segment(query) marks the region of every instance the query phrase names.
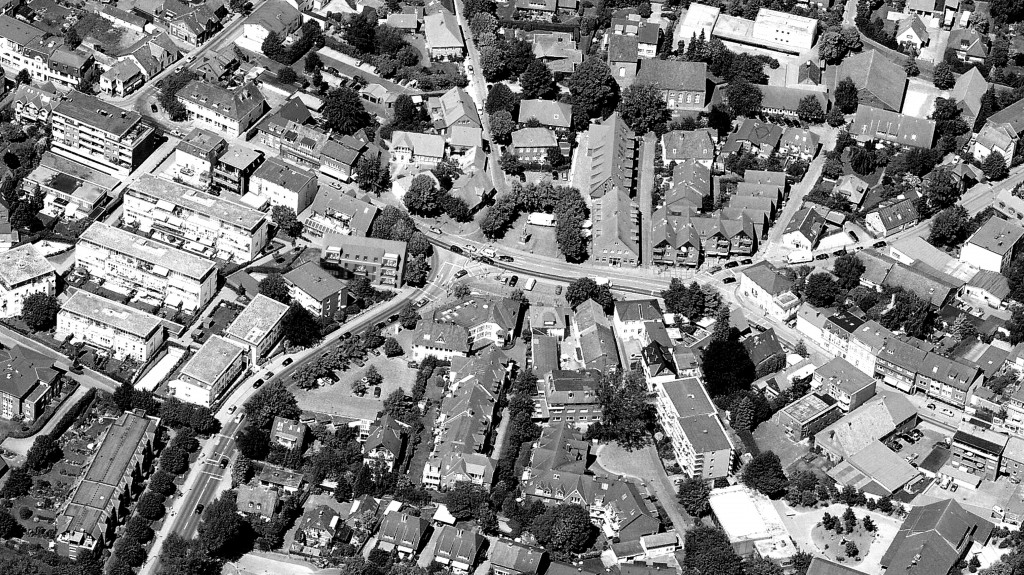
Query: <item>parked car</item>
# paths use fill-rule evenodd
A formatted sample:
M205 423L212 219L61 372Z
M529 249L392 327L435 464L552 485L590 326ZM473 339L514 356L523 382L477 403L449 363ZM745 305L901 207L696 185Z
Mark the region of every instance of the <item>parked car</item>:
M897 452L901 451L903 446L897 441L893 440L890 445L891 450L895 452Z
M825 253L815 256L815 260L826 260L830 257L828 253Z
M883 240L881 241L876 242L871 246L874 248L881 248L886 246L887 242Z
M729 261L731 262L727 262L723 267L726 269L729 269L737 267L741 264L735 261Z
M294 359L292 358L286 358L283 362L283 366L287 366L291 365L294 361Z
M463 252L462 248L459 248L461 247L455 245L451 245L449 249L452 253L458 254L462 254Z
M561 285L557 285L555 289L555 295L561 295L563 289Z
M151 109L153 113L157 113L158 112L158 108L156 103L151 103Z
M380 397L382 392L380 386L375 386L374 389L373 394L375 398L379 398Z
M847 233L855 242L859 241L859 239L855 232L851 231Z
M923 432L918 429L914 429L909 432L911 436L915 438L917 440L921 440L924 436Z
M220 461L219 466L222 468L226 468L229 462L228 458L224 457L222 457Z
M464 245L464 250L468 253L474 254L477 253L477 249L475 246L468 244Z
M841 249L832 253L833 256L838 257L847 254L847 250L843 249Z
M723 269L721 266L716 266L709 269L709 273L711 274L715 274L719 272Z
M468 271L464 269L461 269L454 274L454 279L459 279L467 275L468 275Z
M485 256L480 256L478 259L480 262L486 265L493 265L494 263L493 259L489 257Z
M227 412L228 414L232 414L237 410L237 406L233 405L232 406L228 408Z
M753 263L752 259L748 258L747 259L741 260L740 263L742 265L750 265Z
M258 388L263 385L264 381L261 377L260 379L258 379L253 383L253 387L254 389Z
M952 482L949 488L950 492L955 492L958 490L959 484L955 482Z
M928 403L926 407L933 410L936 409L936 404L932 403Z
M439 235L443 233L441 229L435 226L432 226L428 229L433 233Z
M498 260L503 262L510 263L514 262L514 258L512 256L504 255L498 255Z
M513 275L509 280L509 284L508 282L509 287L515 287L519 281L519 277L517 275Z
M352 337L352 333L350 332L346 332L341 335L341 339L344 340L350 339Z
M731 276L724 278L722 281L723 284L728 284L735 283L737 280L735 276Z
M497 254L494 249L489 248L485 248L480 250L480 253L484 256L491 258L497 257Z
M195 509L194 512L196 514L201 514L205 507L204 504L198 504Z
M406 366L412 369L418 369L419 365L417 361L413 360L408 361Z

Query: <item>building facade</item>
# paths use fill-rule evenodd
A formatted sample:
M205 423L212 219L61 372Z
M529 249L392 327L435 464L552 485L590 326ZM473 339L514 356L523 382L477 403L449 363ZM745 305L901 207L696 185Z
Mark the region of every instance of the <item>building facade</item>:
M51 126L52 134L52 150L56 153L111 174L126 176L140 165L154 149L155 129L142 121L141 115L134 111L127 111L90 95L72 91L53 111Z
M12 317L21 315L24 301L29 296L36 293L43 293L51 296L56 294L56 271L46 258L31 244L24 244L0 254L0 317Z
M154 355L165 339L165 331L159 318L122 304L101 297L79 289L62 306L58 314L55 338L59 341L69 338L73 341L82 341L109 353L116 359L130 358L137 362L144 363Z
M182 369L177 380L170 384L174 396L182 401L212 408L220 397L240 375L249 368L249 355L242 346L218 335L212 335L189 360Z

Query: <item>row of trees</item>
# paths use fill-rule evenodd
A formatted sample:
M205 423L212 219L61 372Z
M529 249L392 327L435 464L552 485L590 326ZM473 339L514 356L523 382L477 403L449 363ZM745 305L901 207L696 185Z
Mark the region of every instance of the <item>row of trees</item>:
M503 236L523 213L538 212L554 213L556 219L556 241L560 250L569 262L583 261L586 257L586 242L582 234L582 224L589 216L589 211L579 190L570 187L556 186L549 181L538 183L531 183L524 186L515 181L511 190L498 198L488 209L480 225L481 231L489 238L495 239Z
M434 217L443 213L448 215L456 221L462 222L472 221L473 215L467 203L461 198L450 193L453 179L451 175L442 179L434 175L420 174L414 178L403 197L403 202L411 214L427 217ZM450 169L461 175L461 171L453 160L443 160L434 169Z

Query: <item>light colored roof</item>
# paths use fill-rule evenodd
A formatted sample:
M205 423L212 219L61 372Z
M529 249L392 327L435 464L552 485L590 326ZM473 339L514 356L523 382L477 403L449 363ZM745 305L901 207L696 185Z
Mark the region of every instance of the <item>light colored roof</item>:
M853 136L871 140L879 139L904 145L922 148L930 148L934 139L936 124L933 120L924 119L897 113L863 104L859 104L854 120L850 126L850 132Z
M459 48L464 47L464 42L461 28L452 14L443 8L424 17L425 34L427 45L432 49Z
M395 131L392 137L392 149L401 147L411 149L414 155L421 156L435 157L439 158L444 156L445 142L444 138L438 135L399 131Z
M868 444L864 449L850 456L846 460L857 472L848 475L840 480L844 483L877 495L889 495L899 490L919 476L919 472L899 454L895 453L880 441L876 440ZM884 491L878 494L869 483L874 482Z
M534 128L525 128L514 131L511 135L513 148L553 148L558 146L558 142L554 133L547 128L540 127Z
M990 252L1003 256L1015 248L1024 236L1024 228L1012 222L996 217L992 217L987 220L966 242Z
M743 485L734 485L725 488L713 489L709 496L709 504L722 529L733 543L755 541L788 534L779 514L768 498Z
M216 265L210 260L122 229L113 227L96 220L81 236L79 240L95 244L107 250L123 254L152 265L152 273L159 275L166 275L166 269L192 279L202 281L212 273L216 273Z
M925 25L918 15L914 14L908 18L906 18L899 23L896 34L899 36L905 33L906 31L911 30L922 43L927 43L929 39L929 36Z
M246 307L235 319L227 329L225 334L254 345L260 344L266 336L281 320L289 309L288 305L258 293Z
M218 380L220 376L230 368L238 358L244 354L245 350L236 343L217 335L212 335L189 360L182 369L180 373L180 377L189 377L197 383L210 387Z
M816 374L820 377L825 385L836 385L845 392L852 395L869 386L874 384L874 379L839 356L814 370Z
M49 274L55 273L55 269L33 244L24 244L0 254L0 284L8 290L27 281Z
M422 320L414 331L413 344L465 353L469 352L469 333L466 328L459 325L426 320Z
M84 290L78 290L62 305L61 312L68 312L106 325L141 338L147 338L161 327L160 318L114 301L93 294Z
M916 407L903 395L895 394L887 396L876 396L815 435L815 444L829 446L841 456L845 457L861 451L871 443L891 433L906 420L917 415Z
M143 197L149 195L174 205L180 206L231 225L253 230L267 221L267 214L231 201L220 196L214 196L150 174L143 174L129 190L129 194L138 193Z
M571 126L572 108L571 104L550 100L527 99L520 102L518 122L525 123L532 118L536 119L544 126L567 129Z

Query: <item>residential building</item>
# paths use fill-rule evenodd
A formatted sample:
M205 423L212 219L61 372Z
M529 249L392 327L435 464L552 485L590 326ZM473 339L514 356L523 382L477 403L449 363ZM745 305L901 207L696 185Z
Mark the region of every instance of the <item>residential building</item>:
M320 265L334 275L346 279L357 277L368 277L373 284L395 287L401 287L403 283L404 266L406 262L406 243L397 241L374 239L334 233L326 233L322 239L323 250L321 256Z
M950 31L947 45L959 59L965 62L977 64L982 64L989 53L985 43L987 38L975 30L968 28L958 28Z
M792 127L788 127L784 132L779 144L779 153L792 158L802 159L808 161L812 160L817 154L819 143L819 136L807 129Z
M87 51L70 48L59 36L53 36L17 18L5 14L0 17L0 62L4 69L14 71L28 70L34 84L42 84L50 82L62 89L74 89L82 82L91 79L95 73L95 60ZM12 77L17 72L11 72Z
M819 387L818 392L828 395L837 401L842 412L848 413L862 405L875 395L875 380L861 371L841 357L836 357L814 370L812 387Z
M219 335L212 335L188 361L178 375L178 379L169 383L174 396L182 401L208 407L213 407L239 376L250 367L249 355L244 347Z
M663 429L671 441L677 462L688 477L711 481L728 476L733 470L736 460L736 450L719 417L717 410L703 386L697 378L686 378L654 384L657 397L657 413Z
M465 43L462 30L455 16L445 8L440 8L424 17L424 30L426 43L431 60L450 60L461 59L465 53Z
M998 217L991 217L980 228L971 235L963 246L959 257L960 261L970 264L980 269L995 272L1001 272L1019 254L1024 234L1024 228L1017 224Z
M656 299L642 299L640 300L621 300L615 302L613 314L613 325L617 336L621 339L641 339L647 335L647 326L649 322L661 322L663 318L663 313Z
M896 337L889 330L880 325L877 321L869 320L861 325L850 337L845 358L852 365L870 377L874 377L876 373L876 361L885 346L887 339Z
M528 16L535 19L550 21L555 13L576 13L578 4L576 0L516 0L514 4L517 12Z
M530 120L536 120L541 126L549 129L559 134L566 134L571 130L572 110L573 105L553 100L524 99L519 104L518 124L522 129Z
M306 170L315 171L319 169L324 150L330 140L330 134L314 126L305 125L292 120L288 120L279 136L275 140L278 144L278 148L281 154L281 159ZM264 126L264 122L260 122L259 130Z
M250 179L249 193L242 200L251 205L264 205L289 207L296 214L302 213L312 202L318 190L317 175L313 172L291 165L276 157L272 157L258 167Z
M303 423L287 419L279 416L275 416L272 422L270 434L271 441L288 449L302 449L306 434L308 430L307 426Z
M161 174L175 181L187 184L200 190L207 191L212 182L213 168L219 157L226 152L228 145L227 141L221 136L200 128L195 128L183 137L175 148L173 165Z
M212 261L118 228L96 221L81 235L75 251L76 265L87 270L91 277L102 281L116 291L133 294L144 301L154 301L160 305L194 312L203 308L212 300L217 290L217 268Z
M761 113L770 116L781 116L788 119L794 120L799 118L800 101L810 96L816 100L823 111L828 110L828 101L824 93L816 90L808 90L786 86L767 86L758 86L762 93Z
M532 470L531 476L521 485L526 497L551 505L568 504L578 504L589 511L591 522L602 530L606 536L626 541L634 541L644 536L660 532L661 526L656 513L646 502L635 484L619 478L542 470Z
M979 549L987 543L993 527L992 523L966 510L954 499L943 499L933 503L915 506L909 513L881 559L881 566L888 573L899 573L907 575L926 575L949 572L970 550Z
M707 77L706 64L702 62L688 62L673 60L643 59L636 77L637 84L654 86L660 91L671 113L678 114L684 111L701 111L707 106Z
M835 356L843 357L847 354L850 338L857 328L864 323L863 319L844 309L827 318L823 325L821 342L825 350Z
M1024 132L1024 101L1019 101L990 116L975 138L972 150L973 158L981 162L993 152L998 152L1003 156L1009 166L1014 158L1019 154L1020 150L1018 145L1021 133Z
M543 572L549 561L546 550L529 547L513 542L499 539L490 544L488 560L496 575L527 575Z
M534 128L524 128L514 131L511 135L513 152L525 163L538 164L548 164L548 154L553 150L559 150L558 140L554 132L544 127L536 127Z
M905 49L912 49L915 53L920 53L922 47L928 45L930 38L926 26L919 16L915 14L899 22L896 31L896 42Z
M402 457L409 426L394 419L388 415L384 415L378 421L373 424L369 435L362 445L363 458L364 464L369 465L376 470L391 472L395 470L395 465Z
M131 307L106 299L83 290L78 290L63 304L57 318L55 338L59 341L69 338L73 341L82 341L109 353L117 360L128 358L143 364L153 357L165 338L165 330L159 318Z
M999 476L1009 476L1010 480L1015 483L1019 483L1024 476L1024 439L1015 436L1011 436L1007 439L1000 462Z
M304 483L304 477L302 473L298 471L294 471L277 465L265 463L262 470L257 479L259 485L270 488L285 494L295 494L301 489Z
M529 309L530 315L530 332L535 336L549 336L554 338L558 341L562 341L569 333L569 322L568 318L571 313L569 308L558 306L531 305Z
M92 96L72 90L53 110L51 125L53 152L102 171L120 176L126 176L138 167L150 154L155 144L155 129L142 121L141 115L134 111L127 111Z
M445 139L438 135L400 131L394 131L392 138L392 161L410 164L419 164L430 169L434 167L445 157Z
M109 545L114 536L115 527L129 517L129 507L134 496L141 492L140 485L148 475L154 459L154 448L158 439L159 419L147 417L142 410L122 413L108 428L100 441L80 478L76 481L69 498L58 507L55 522L54 550L60 555L74 559L99 550Z
M794 441L800 441L821 431L842 417L842 411L837 400L830 396L816 393L809 393L783 408L779 413L779 422L788 437Z
M950 447L951 455L950 463L954 466L990 481L994 481L1002 467L1002 454L1007 445L1009 439L1007 435L967 422L962 422L954 433Z
M436 309L432 316L434 321L452 323L461 326L467 330L473 347L478 348L490 343L500 346L509 345L515 338L519 330L523 313L521 303L511 299L476 295L464 297L453 304Z
M850 132L858 142L864 143L871 142L882 142L899 145L905 148L915 147L919 148L930 149L935 137L936 121L919 118L868 105L862 103L858 107L855 117L849 128Z
M906 73L902 67L875 50L868 49L857 54L853 54L843 60L836 71L832 88L840 81L848 77L852 80L858 89L858 99L860 104L897 113L901 110L907 83Z
M475 104L470 96L464 89L455 87L436 98L432 97L428 101L428 108L435 127L446 132L450 131L455 126L460 125L481 128L482 124Z
M33 244L24 244L0 254L0 317L13 317L21 315L24 301L29 296L36 293L43 293L51 296L56 294L56 270Z
M971 392L983 382L984 374L978 366L970 365L930 352L925 355L915 380L915 391L922 391L929 397L946 403L962 409L967 405Z
M200 46L212 37L221 27L221 20L211 8L204 4L189 13L179 16L171 21L168 26L168 32L173 37L195 46Z
M785 569L791 568L798 549L790 537L779 513L767 497L742 484L712 490L709 496L709 503L714 521L722 530L732 545L734 551L742 557L761 556Z
M617 345L611 323L601 306L592 300L588 300L578 306L575 313L572 317L572 331L577 334L579 352L587 369L595 369L601 372L617 369L620 365Z
M636 266L640 264L640 211L638 206L623 189L618 188L593 199L592 217L593 223L593 250L592 259L596 262L614 266Z
M917 198L897 198L890 201L881 203L878 208L868 213L865 219L866 224L869 230L878 236L886 237L905 230L917 224L919 217L915 204Z
M916 377L931 347L928 343L910 337L905 341L891 336L886 341L876 360L875 375L882 375L882 381L906 393L914 393Z
M418 554L425 542L430 531L430 525L427 519L397 511L393 511L384 515L377 533L378 547L388 551L396 550L398 555L403 558Z
M262 45L271 32L277 33L278 37L283 39L296 32L300 29L302 21L300 10L295 5L284 0L272 0L258 6L245 20L241 37L234 42L244 49L260 53Z
M808 206L799 210L790 221L783 233L782 239L784 244L791 246L798 250L814 250L824 233L826 224L825 218L816 210Z
M861 204L870 187L868 183L855 174L844 174L837 181L833 190L843 195L854 207L859 207Z
M468 573L472 572L487 540L479 531L448 525L442 525L436 539L434 550L433 560L443 565L449 566L454 573Z
M874 442L885 442L897 435L913 429L919 421L916 406L901 394L877 395L815 435L814 443L829 460L838 462L862 451Z
M319 555L328 550L332 544L345 528L342 516L328 505L321 505L311 508L307 508L297 525L297 532L302 534L302 544L293 543L293 549L297 546L302 547L301 554L308 555Z
M300 304L316 317L330 320L347 305L348 293L347 283L335 277L316 262L307 262L283 275L284 279L289 287L289 294L292 300Z
M277 491L261 485L240 484L237 488L236 501L236 508L239 513L255 515L265 522L269 522L273 517L279 502L279 495Z
M268 242L268 218L266 214L220 197L193 190L185 186L150 175L143 175L124 193L124 223L137 225L140 231L189 251L227 261L247 262L256 258Z
M533 48L535 57L549 66L552 73L572 74L583 61L583 53L577 46L573 33L569 32L538 32L534 33Z
M972 67L969 71L958 78L951 93L950 98L957 102L961 109L963 119L968 125L973 127L981 111L981 99L990 86L983 74L976 67Z
M743 270L740 275L739 287L744 297L750 298L753 303L767 314L779 321L785 322L795 317L800 301L792 292L793 281L779 273L766 262L762 261Z
M412 343L412 360L421 361L427 356L431 355L443 360L450 360L454 357L466 357L470 349L470 337L467 329L459 325L428 320L421 320L414 331Z
M251 355L250 362L255 365L258 359L268 356L270 352L282 336L284 317L289 309L288 305L261 294L256 294L242 312L237 316L224 333L226 338L247 348Z
M215 161L212 173L212 191L218 193L229 192L237 196L242 196L248 193L250 177L265 160L263 152L234 144L229 144L228 149Z
M368 197L353 191L339 193L325 188L325 184L320 184L321 188L314 199L311 208L311 212L304 223L303 234L316 238L321 238L328 234L352 235L358 237L368 237L373 222L380 210L370 202Z
M600 372L594 369L572 371L568 370L554 370L547 380L538 383L538 394L534 398L535 409L534 419L546 420L554 423L565 422L570 425L585 429L592 423L600 420L603 409L597 393L600 380Z
M754 153L763 158L767 158L778 149L783 133L783 128L778 125L759 121L755 119L748 118L743 120L739 128L731 134L722 149L723 154L730 154L742 151Z
M667 165L672 162L679 164L691 160L700 164L706 168L711 169L715 159L715 141L718 136L713 136L710 130L706 129L687 131L677 130L665 133L661 138L663 162Z
M263 115L267 108L267 102L263 95L253 83L245 83L234 91L230 91L217 85L194 79L177 93L177 99L185 107L188 121L196 122L196 126L224 133L233 138L241 137Z
M20 122L43 122L49 124L53 111L63 97L51 83L46 83L36 86L29 84L21 84L16 88L11 104L11 108L14 115L14 119ZM3 45L4 40L0 40L0 46ZM0 52L0 61L4 57Z
M55 367L53 358L18 345L0 350L0 374L4 374L0 379L0 417L7 420L17 420L30 423L36 420L41 415L52 397L59 392L62 374Z
M581 190L585 195L589 194L591 198L599 198L617 188L629 194L635 189L636 178L638 146L635 135L618 113L614 113L602 122L591 124L588 129L586 158L590 162L582 161L582 168L589 172L589 189ZM582 147L578 153L583 153Z

